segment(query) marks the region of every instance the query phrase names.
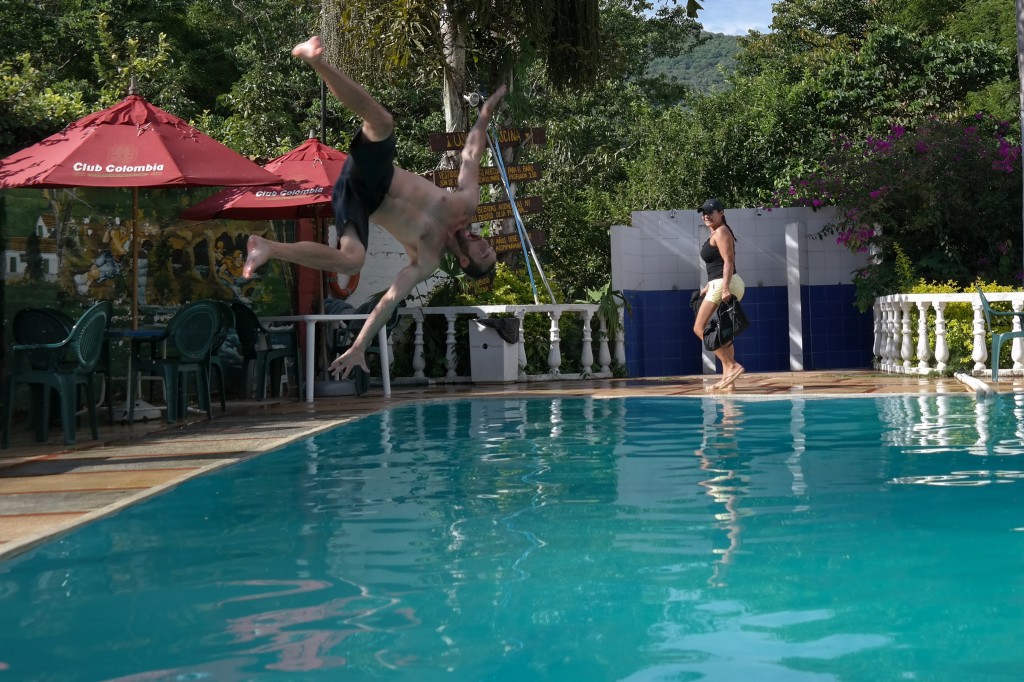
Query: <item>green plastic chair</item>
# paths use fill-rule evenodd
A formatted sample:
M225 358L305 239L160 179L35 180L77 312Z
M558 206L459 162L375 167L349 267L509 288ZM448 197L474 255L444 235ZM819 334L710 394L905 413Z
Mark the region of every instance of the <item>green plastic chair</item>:
M18 311L13 320L12 338L16 344L28 345L40 343L55 343L67 338L74 326L76 320L59 308L41 307L39 308L25 308ZM108 423L113 424L113 409L109 353L109 346L105 343L95 372L105 375L105 391L108 416ZM45 358L41 361L45 364Z
M365 323L363 320L352 320L339 327L334 336L330 350L332 359L342 354L352 346ZM363 396L369 389L370 377L366 371L357 366L353 368L350 376L357 396ZM399 303L385 324L386 332L388 338L399 320L399 309L405 306L404 300ZM350 312L358 314L367 314L371 313L379 300L375 298L367 301ZM371 354L380 356L379 336L375 335L363 354L368 358Z
M991 356L992 382L998 383L999 356L1002 345L1007 340L1015 338L1024 338L1024 330L1020 331L996 332L993 326L993 318L1007 317L1011 318L1018 317L1024 322L1024 312L1006 311L1000 311L992 309L982 289L979 285L977 289L985 316L986 324L991 335Z
M106 331L111 315L111 304L105 300L88 309L60 340L16 344L12 349L11 371L7 381L3 415L2 448L8 448L16 389L19 384L29 384L32 396L30 411L37 442L48 441L51 392L55 391L60 403L60 412L66 444L75 444L79 388L84 386L93 440L98 439L94 377L104 349ZM40 308L15 316L15 338L47 339L58 336L67 319Z
M238 301L233 301L231 306L235 316L235 328L239 339L245 371L242 376L248 376L248 363L252 362L255 368L257 400L263 400L266 394L268 380L270 376L270 397L277 397L280 385L280 377L285 370L283 361L289 357L293 359L298 385L298 396L302 396L304 391L301 352L297 333L294 328L278 329L268 329L263 325L254 311L246 305Z
M226 369L224 359L219 353L235 327L235 316L230 303L218 300L210 301L216 306L220 314L220 325L211 347L210 358L210 364L208 372L212 386L215 373L218 380L219 394L222 412L226 412Z
M221 314L214 301L196 301L185 306L172 317L162 335L146 341L155 344L164 344L165 356L141 360L133 370L133 374L144 372L161 377L164 385L165 417L167 423L173 423L186 416L189 394L189 377L195 378L197 400L200 410L205 411L208 419L212 419L212 412L209 373L211 349L221 324ZM134 421L134 400L129 406L128 421ZM136 380L133 375L128 381Z

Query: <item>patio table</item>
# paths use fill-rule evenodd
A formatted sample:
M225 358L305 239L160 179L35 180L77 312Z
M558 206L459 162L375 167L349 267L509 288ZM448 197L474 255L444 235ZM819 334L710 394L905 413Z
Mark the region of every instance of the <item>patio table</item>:
M132 421L139 419L160 418L160 408L137 398L137 394L141 389L141 378L137 381L132 381L134 365L140 361L140 352L143 344L156 342L162 340L166 332L166 328L142 328L138 329L124 328L109 328L106 333L108 341L126 339L130 341L130 350L128 358L128 368L126 386L126 400L123 405L115 408L114 422L128 423L129 414L132 414ZM134 410L130 409L134 401Z
M314 402L315 335L315 327L317 323L358 320L365 320L369 318L369 314L316 314L261 317L261 321L265 323L302 323L306 324L305 347L305 378L306 402L310 403ZM385 397L390 397L391 393L389 359L386 326L382 326L378 333L380 349L380 359L383 388Z

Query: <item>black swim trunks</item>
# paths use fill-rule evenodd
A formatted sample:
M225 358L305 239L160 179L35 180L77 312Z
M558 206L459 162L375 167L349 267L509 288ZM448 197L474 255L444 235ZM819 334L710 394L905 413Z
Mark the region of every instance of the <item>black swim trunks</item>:
M348 157L335 184L332 195L332 204L335 215L335 224L340 238L346 224L353 224L365 249L368 245L369 217L382 203L390 187L393 178L396 141L393 134L385 140L377 142L368 141L360 128L350 146Z

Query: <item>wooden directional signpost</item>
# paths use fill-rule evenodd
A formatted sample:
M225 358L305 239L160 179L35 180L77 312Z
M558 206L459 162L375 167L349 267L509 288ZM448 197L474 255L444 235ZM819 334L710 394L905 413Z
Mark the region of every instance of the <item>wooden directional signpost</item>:
M540 167L538 163L508 166L506 170L509 182L522 182L540 179ZM438 187L448 188L457 186L459 171L458 167L453 169L440 169L431 171L427 177L433 181ZM480 168L479 181L481 185L486 184L501 184L502 180L498 168L493 166Z
M500 129L498 135L499 146L503 148L531 144L542 145L546 143L546 134L544 128L524 128L520 129ZM431 133L428 138L431 151L438 152L448 152L461 149L464 145L468 132L445 132L443 133Z
M545 128L521 128L517 129L501 129L498 133L498 145L502 148L531 144L546 144ZM502 220L514 217L511 202L507 200L480 204L471 222L482 222ZM466 132L430 133L429 142L431 150L437 152L450 152L460 150L465 144ZM510 183L518 183L541 179L541 170L538 163L506 166L506 175ZM515 252L522 253L523 245L517 233L495 235L487 238L498 255ZM426 175L436 186L446 188L457 187L459 168L434 170ZM543 201L538 195L516 198L516 207L520 216L539 213L543 210ZM479 184L503 184L499 169L495 166L480 167ZM529 239L536 245L543 241L544 235L538 231L531 231Z
M508 200L485 203L478 205L476 213L471 222L482 222L507 219L514 216L511 205ZM543 207L543 203L541 197L521 197L516 200L516 206L520 215L539 213Z

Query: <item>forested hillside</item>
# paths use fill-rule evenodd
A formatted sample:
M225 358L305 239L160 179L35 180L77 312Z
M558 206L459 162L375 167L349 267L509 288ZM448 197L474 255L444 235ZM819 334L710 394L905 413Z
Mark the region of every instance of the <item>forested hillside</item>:
M669 58L660 58L653 61L650 68L650 75L664 75L699 92L706 93L719 90L726 86L726 76L736 67L736 56L740 50L738 37L714 33L704 33L701 38L705 41L688 53Z

